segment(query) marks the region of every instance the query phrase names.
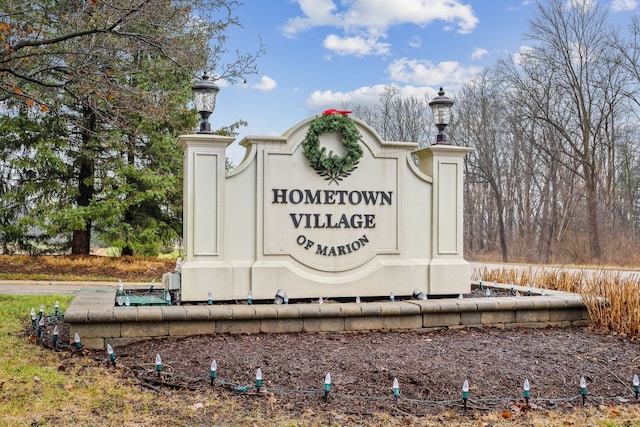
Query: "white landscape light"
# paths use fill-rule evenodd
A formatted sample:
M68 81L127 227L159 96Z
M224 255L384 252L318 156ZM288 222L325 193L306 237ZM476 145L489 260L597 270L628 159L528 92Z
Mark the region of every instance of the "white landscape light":
M118 294L123 294L124 290L123 292L123 283L121 279L120 279L118 283Z
M79 334L76 332L74 335L74 341L77 349L80 349L82 346Z
M53 338L54 350L57 350L58 348L59 329L58 325L55 325L53 332Z
M113 349L111 345L107 343L106 347L107 353L112 364L115 365L115 361L116 357Z
M129 296L126 296L125 301L125 306L128 306L126 307L130 306L130 301Z
M248 293L247 300L247 304L250 305L252 304L252 291L251 289Z
M289 300L288 299L286 293L283 289L278 289L275 295L274 302L274 304L278 304L279 305L285 303L285 299Z
M325 377L324 384L324 402L326 403L328 398L329 390L330 392L331 380L331 376L329 372L328 372Z
M634 375L632 381L632 383L636 400L638 399L638 397L640 390L640 381L638 377L638 375Z
M162 360L160 354L157 354L155 358L156 371L157 371L159 375L162 370Z
M56 301L54 305L54 313L57 317L59 313L59 309L60 305L59 301Z
M583 406L584 406L586 402L587 390L587 385L585 377L584 376L580 378L580 393L582 396L582 400Z
M198 133L203 134L211 134L212 132L208 119L215 109L216 103L216 96L219 91L219 87L212 82L206 72L205 72L199 81L194 84L192 88L194 96L194 101L195 107L201 116L201 120Z
M257 392L258 391L259 393L262 386L263 376L261 369L262 368L258 368L256 372L256 377L255 375L256 380L256 384L255 382Z
M462 386L462 397L464 406L464 410L466 413L467 407L467 403L469 395L469 385L468 380L465 379Z
M208 305L212 305L212 292L209 291L207 295L207 303Z
M398 401L400 394L399 383L397 378L394 378L392 386L394 398L394 402L396 406L398 405Z
M217 363L215 359L213 359L210 368L210 377L211 385L213 385L216 377L217 375Z
M530 390L530 384L528 379L525 379L523 385L523 396L527 405L529 404Z
M391 302L395 302L395 296L393 292L390 292L390 300Z

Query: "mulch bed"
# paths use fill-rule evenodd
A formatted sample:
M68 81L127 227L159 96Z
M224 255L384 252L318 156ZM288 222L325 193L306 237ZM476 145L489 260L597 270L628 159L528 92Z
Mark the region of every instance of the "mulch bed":
M183 389L233 396L250 411L262 405L301 413L314 407L350 414L393 413L400 412L415 415L448 411L462 412L461 386L466 378L470 383L469 408L480 410L505 410L516 411L568 408L582 405L579 382L583 375L588 382L586 405L635 402L632 384L632 376L640 371L640 344L616 336L598 333L586 328L509 329L485 328L465 328L428 331L302 334L217 335L147 341L116 348L117 363L132 369L142 385L154 390ZM531 385L530 405L524 404L522 384L527 378ZM332 384L325 404L323 389L326 372L331 374ZM393 379L398 378L401 398L395 406L392 388ZM209 380L211 361L217 360L217 377L213 387ZM259 367L263 373L262 389L256 393L255 374ZM155 354L161 354L163 369L159 375L155 369Z

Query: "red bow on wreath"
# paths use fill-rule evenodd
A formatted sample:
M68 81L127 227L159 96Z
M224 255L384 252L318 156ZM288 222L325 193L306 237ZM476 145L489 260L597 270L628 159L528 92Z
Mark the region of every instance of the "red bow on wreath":
M326 115L343 114L341 115L345 116L351 113L351 111L341 110L331 109L327 109L329 110L325 110L322 114L323 116Z

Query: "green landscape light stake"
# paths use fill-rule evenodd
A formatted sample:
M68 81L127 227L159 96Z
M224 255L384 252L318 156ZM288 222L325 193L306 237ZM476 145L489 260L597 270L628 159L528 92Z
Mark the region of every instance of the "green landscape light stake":
M217 363L215 359L214 359L211 364L210 369L210 383L213 387L215 379L217 375Z
M462 390L462 396L464 407L464 411L466 414L467 409L467 405L469 393L469 385L468 380L465 379L463 383Z
M331 381L331 377L330 373L327 373L325 377L324 384L324 395L323 399L325 403L327 403L328 397L330 391Z
M523 384L523 396L525 400L526 405L529 406L530 390L530 384L528 379L525 379L524 383Z
M398 378L394 378L392 388L393 388L394 402L394 403L397 408L398 404L398 401L400 394Z
M207 297L207 303L208 305L212 305L212 292L208 292Z
M156 369L157 375L160 376L162 369L162 360L160 355L158 354L157 354L155 359Z
M587 386L586 381L584 377L581 377L580 382L580 393L582 396L582 402L583 406L585 406L587 394Z
M252 291L250 290L247 297L247 305L252 305Z
M53 336L52 338L53 342L54 350L58 351L58 343L59 333L59 329L58 325L55 325L53 332Z
M36 328L37 326L37 316L34 308L32 308L31 311L30 316L31 314L31 323L33 328Z
M640 381L637 375L634 375L632 382L633 386L634 394L635 394L635 398L637 401L640 390Z
M255 384L256 390L259 394L262 386L263 375L262 374L261 368L258 368L256 372L256 380Z
M106 348L107 352L109 357L109 359L112 365L115 366L116 364L115 359L116 361L116 357L113 349L111 345L107 343Z
M60 307L59 301L56 301L54 307L54 315L58 318L60 318L59 305Z

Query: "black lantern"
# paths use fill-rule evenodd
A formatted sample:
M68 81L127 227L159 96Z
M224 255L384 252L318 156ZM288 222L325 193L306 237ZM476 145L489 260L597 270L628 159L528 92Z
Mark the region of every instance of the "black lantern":
M194 100L195 106L201 117L200 130L197 132L203 134L208 134L212 133L210 125L208 121L209 116L213 113L216 103L216 96L219 91L219 87L209 80L209 76L205 72L200 80L196 82L192 88L194 95Z
M442 86L438 92L438 96L433 99L429 104L429 105L432 110L434 122L439 131L436 141L436 144L450 144L447 140L446 135L444 131L450 121L452 108L454 101L444 95Z

